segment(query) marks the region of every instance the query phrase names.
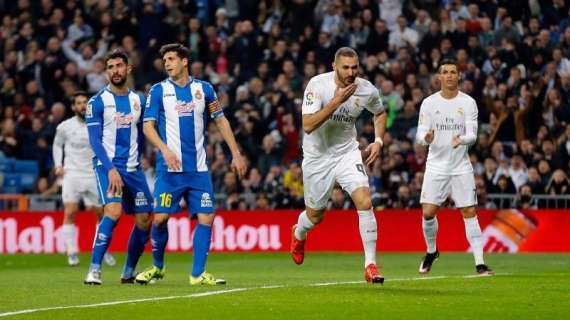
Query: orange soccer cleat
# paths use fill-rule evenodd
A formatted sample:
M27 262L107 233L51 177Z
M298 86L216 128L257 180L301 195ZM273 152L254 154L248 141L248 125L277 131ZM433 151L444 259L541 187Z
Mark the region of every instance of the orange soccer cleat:
M292 227L291 240L291 245L290 250L291 256L294 262L299 265L303 263L304 259L304 250L305 240L298 240L295 236L295 230L297 226L296 224Z
M383 284L384 280L384 276L379 272L377 267L376 264L371 263L366 266L364 276L365 276L365 280L369 283L378 283Z

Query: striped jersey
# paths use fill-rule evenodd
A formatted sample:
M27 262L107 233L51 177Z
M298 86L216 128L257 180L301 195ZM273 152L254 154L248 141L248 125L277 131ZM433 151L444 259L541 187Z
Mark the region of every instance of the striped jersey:
M95 153L94 160L94 165L104 165L106 169L110 169L106 162L111 161L109 166L128 171L134 171L138 168L141 154L143 141L142 122L145 100L144 96L131 90L126 95L117 95L110 91L108 85L89 100L86 112L86 120L90 135L90 141ZM97 148L101 143L103 147L100 153ZM100 133L96 129L100 129Z
M145 109L144 121L156 121L160 137L181 162L181 168L178 172L204 172L209 170L206 161L206 142L207 123L209 118L215 119L223 116L223 112L212 85L207 82L191 78L189 83L184 86L180 86L170 79L165 80L154 85L150 90ZM160 151L157 156L157 171L175 172L168 168Z

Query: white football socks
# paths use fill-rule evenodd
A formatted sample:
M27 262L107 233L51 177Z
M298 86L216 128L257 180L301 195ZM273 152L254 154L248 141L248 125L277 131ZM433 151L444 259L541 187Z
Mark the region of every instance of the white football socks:
M311 230L314 226L314 225L307 216L306 211L304 211L299 215L298 219L297 226L295 229L295 237L299 240L305 240L306 238L307 232Z
M429 220L426 220L425 217L422 217L422 227L428 253L434 253L437 249L436 244L436 240L438 228L438 223L437 216Z
M76 228L74 224L64 224L62 227L62 231L66 248L67 253L68 255L77 253L76 234Z
M364 249L365 261L365 267L372 263L376 265L376 257L377 229L377 223L372 208L368 210L358 210L359 222L359 228L362 241Z
M467 239L472 249L475 260L476 265L484 264L483 253L482 237L482 233L480 227L477 217L476 216L471 218L464 218L466 234Z

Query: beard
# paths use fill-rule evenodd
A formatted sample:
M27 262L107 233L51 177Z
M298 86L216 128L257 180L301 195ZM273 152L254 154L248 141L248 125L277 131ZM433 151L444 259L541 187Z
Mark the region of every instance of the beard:
M122 77L118 80L113 80L115 79L111 78L111 83L116 86L119 87L123 86L126 83L127 79L126 77Z
M83 111L84 112L75 111L75 115L80 118L80 119L84 121L85 119L85 112Z
M336 70L336 75L338 80L345 86L347 86L355 82L355 80L356 76L351 77L349 76L343 78L338 70L337 72Z

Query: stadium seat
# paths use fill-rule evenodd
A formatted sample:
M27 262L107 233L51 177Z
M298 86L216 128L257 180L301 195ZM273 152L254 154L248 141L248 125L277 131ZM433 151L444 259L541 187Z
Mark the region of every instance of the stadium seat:
M33 160L17 160L13 162L13 172L18 173L26 173L35 174L35 175L39 174L39 166L37 161Z
M23 160L17 160L13 162L13 172L20 175L20 190L24 192L34 192L35 184L39 174L39 166L37 161Z
M21 193L22 189L22 178L21 174L17 174L9 173L8 174L4 174L4 176L2 188L2 193Z
M7 173L12 172L13 166L13 160L8 158L1 158L0 161L0 172L4 172Z

